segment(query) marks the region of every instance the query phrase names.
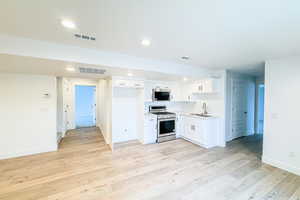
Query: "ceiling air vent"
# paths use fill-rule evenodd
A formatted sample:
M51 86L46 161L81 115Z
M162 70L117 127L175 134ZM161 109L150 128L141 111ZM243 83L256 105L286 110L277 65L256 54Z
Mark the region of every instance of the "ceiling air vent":
M84 73L95 74L103 74L107 71L103 69L89 68L80 67L79 69L80 73Z
M96 41L96 38L91 36L80 34L74 34L75 37L79 39L87 40Z

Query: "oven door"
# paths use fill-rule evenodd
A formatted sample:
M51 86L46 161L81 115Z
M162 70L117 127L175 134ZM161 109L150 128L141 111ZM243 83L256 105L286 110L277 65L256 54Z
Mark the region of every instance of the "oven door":
M162 137L176 134L176 131L175 118L172 118L168 119L159 119L158 122L158 137Z

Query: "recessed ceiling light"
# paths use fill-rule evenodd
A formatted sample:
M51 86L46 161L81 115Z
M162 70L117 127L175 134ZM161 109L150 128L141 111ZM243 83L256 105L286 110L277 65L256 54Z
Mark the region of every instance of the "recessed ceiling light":
M189 60L190 58L187 56L182 56L181 59L185 60Z
M61 23L64 27L72 29L75 29L76 27L75 23L69 20L62 20Z
M151 41L147 39L143 39L141 43L143 46L150 46L151 42Z
M185 77L182 79L185 81L189 80Z
M66 70L72 72L76 71L75 70L75 68L73 67L67 67Z
M129 72L127 75L129 76L133 76L133 74Z

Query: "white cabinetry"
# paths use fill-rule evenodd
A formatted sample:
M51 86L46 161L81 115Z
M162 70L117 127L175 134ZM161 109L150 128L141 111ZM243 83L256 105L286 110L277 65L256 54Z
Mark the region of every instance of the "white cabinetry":
M144 131L143 138L141 138L141 142L144 144L149 144L156 143L157 137L157 117L153 115L149 114L147 114L145 115L144 126Z
M191 84L192 89L192 93L201 94L206 94L217 93L219 88L218 85L219 81L216 79L204 79L202 80L196 81L195 83Z
M180 100L178 101L190 102L188 101L193 101L192 89L191 84L183 83L179 86L180 90Z
M116 87L131 88L144 88L144 82L139 80L132 80L120 79L117 79L113 80L113 86Z
M184 128L183 124L184 125L181 115L177 115L176 118L176 138L180 138L181 137L181 133L183 133L183 128Z
M174 102L179 101L181 100L181 93L180 89L179 84L175 83L170 83L169 87L171 91L171 101L176 101Z
M185 139L201 146L208 148L214 147L219 145L220 137L219 119L217 118L204 118L185 115L183 115L179 118L180 120L180 136Z
M144 84L145 92L145 101L152 101L152 89L158 88L165 89L170 89L171 93L171 101L180 102L193 102L197 101L197 94L215 94L219 92L219 80L217 79L201 79L203 80L198 80L194 82L184 82L180 81L176 82L169 81L171 82L153 81L145 81L145 86ZM121 81L119 85L125 85L127 84Z

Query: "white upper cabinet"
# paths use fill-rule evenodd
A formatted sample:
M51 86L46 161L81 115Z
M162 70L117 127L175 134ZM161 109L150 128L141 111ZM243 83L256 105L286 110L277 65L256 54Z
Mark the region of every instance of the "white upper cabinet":
M171 101L180 101L181 97L181 93L177 83L170 83L169 86L169 88L171 92Z
M113 82L113 87L117 87L130 88L144 88L144 81L138 80L134 80L118 79L114 79Z
M219 89L219 80L215 79L205 79L197 81L191 85L192 89L192 93L199 94L211 94L218 93Z
M192 88L190 84L184 83L180 83L182 84L178 85L178 89L179 93L177 101L179 101L188 102L193 100L192 95L192 91L191 87Z
M176 82L172 81L168 82L158 81L145 81L145 86L144 84L145 92L145 101L152 101L152 90L156 88L167 89L171 90L171 101L180 102L196 102L197 100L196 94L217 94L219 91L219 80L217 79L201 79L203 80L199 80L192 82L186 82L180 81ZM126 84L121 81L120 84Z

